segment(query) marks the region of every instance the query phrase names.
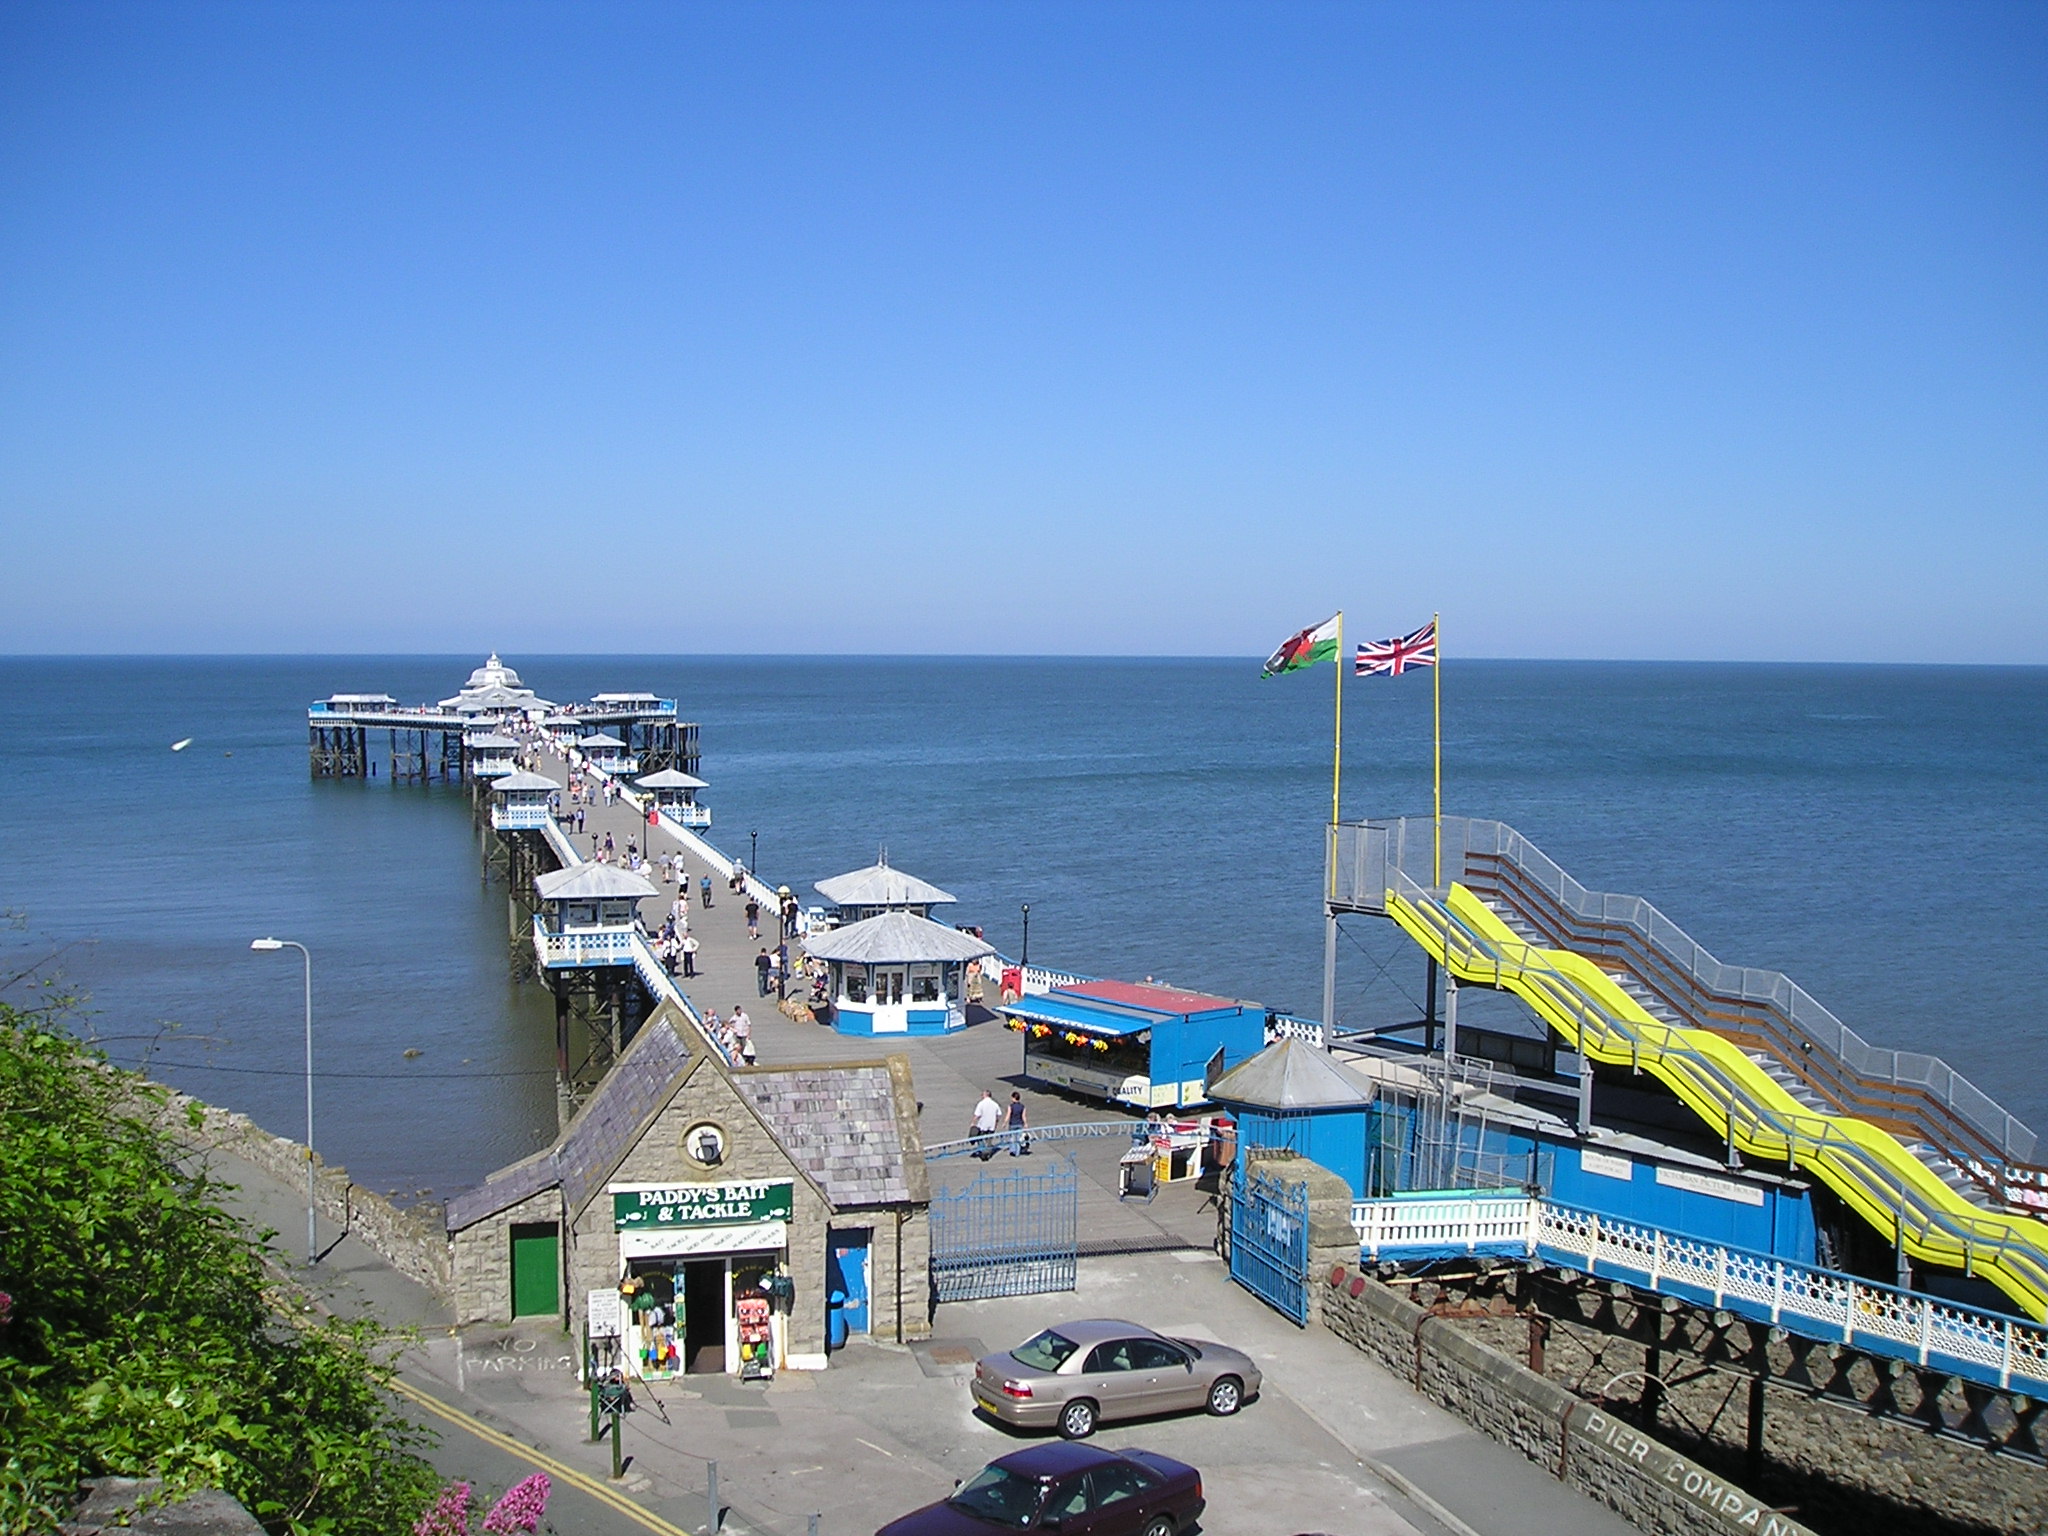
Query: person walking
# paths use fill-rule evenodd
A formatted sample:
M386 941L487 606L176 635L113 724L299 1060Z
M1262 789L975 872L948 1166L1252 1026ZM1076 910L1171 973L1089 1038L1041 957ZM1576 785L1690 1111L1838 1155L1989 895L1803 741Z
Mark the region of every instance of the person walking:
M759 926L760 906L759 901L750 897L745 906L745 913L750 940L759 938Z
M736 1052L747 1066L755 1064L757 1058L752 1038L751 1021L743 1006L735 1005L729 1023Z
M583 834L585 829L586 813L580 804L575 811L575 823L576 831L579 836Z
M784 998L783 977L781 958L777 952L771 950L768 955L769 962L767 976L770 987L780 1002Z
M984 1088L971 1114L970 1133L973 1143L973 1155L984 1162L994 1156L994 1135L1001 1121L1002 1112L990 1091Z
M761 947L754 963L757 970L758 995L765 998L768 994L770 974L773 964L766 947Z
M708 873L701 878L701 891L703 906L708 912L713 906L712 895L712 880Z
M788 947L786 943L779 945L774 953L776 964L774 970L777 982L777 992L778 1000L786 1000L788 983L791 976L791 963Z
M1030 1140L1027 1129L1027 1112L1019 1091L1013 1090L1007 1109L1007 1124L1009 1152L1012 1157L1030 1154Z
M684 978L694 978L697 974L695 961L699 945L695 937L685 931L680 938L680 948Z

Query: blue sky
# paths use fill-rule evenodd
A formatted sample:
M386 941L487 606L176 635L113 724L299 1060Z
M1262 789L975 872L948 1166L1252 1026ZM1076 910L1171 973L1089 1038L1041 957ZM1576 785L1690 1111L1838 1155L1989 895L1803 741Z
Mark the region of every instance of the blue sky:
M2048 662L2048 16L2042 5L143 5L10 4L0 17L0 651L832 651L1260 654L1342 605L1354 636L1398 632L1443 609L1448 649L1470 655Z

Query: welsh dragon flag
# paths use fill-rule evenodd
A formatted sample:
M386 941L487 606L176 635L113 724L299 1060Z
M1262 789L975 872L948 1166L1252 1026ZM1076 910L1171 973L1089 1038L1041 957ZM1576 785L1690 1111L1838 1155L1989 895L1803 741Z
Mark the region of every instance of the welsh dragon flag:
M1330 619L1319 625L1304 630L1285 641L1265 662L1262 676L1270 676L1303 668L1322 661L1338 662L1340 620L1342 615L1333 615Z

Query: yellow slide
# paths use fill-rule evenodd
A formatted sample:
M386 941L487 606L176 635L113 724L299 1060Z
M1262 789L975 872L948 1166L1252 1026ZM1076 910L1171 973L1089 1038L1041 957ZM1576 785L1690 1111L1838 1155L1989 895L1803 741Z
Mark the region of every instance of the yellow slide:
M1387 911L1416 942L1461 980L1507 989L1523 999L1574 1048L1597 1062L1641 1068L1665 1084L1704 1121L1746 1153L1810 1170L1887 1239L1902 1233L1906 1253L1923 1261L1970 1270L1995 1282L2028 1317L2048 1321L2048 1227L2033 1219L1988 1213L1962 1199L1887 1133L1851 1116L1818 1114L1799 1103L1731 1043L1708 1031L1658 1022L1590 959L1572 951L1542 948L1523 941L1471 890L1454 883L1446 902L1388 891Z

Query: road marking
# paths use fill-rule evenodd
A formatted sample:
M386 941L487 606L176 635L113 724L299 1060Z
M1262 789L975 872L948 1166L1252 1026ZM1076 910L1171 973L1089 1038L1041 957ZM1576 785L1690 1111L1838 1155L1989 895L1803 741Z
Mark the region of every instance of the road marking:
M856 1438L858 1443L871 1449L891 1459L895 1459L894 1454L881 1447L863 1439Z
M394 1378L390 1384L393 1391L420 1407L493 1446L527 1462L596 1499L600 1503L632 1519L656 1536L693 1536L689 1532L667 1522L604 1483L552 1457L519 1442L403 1380Z

